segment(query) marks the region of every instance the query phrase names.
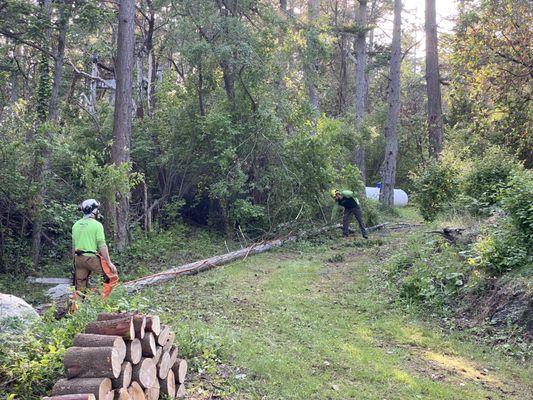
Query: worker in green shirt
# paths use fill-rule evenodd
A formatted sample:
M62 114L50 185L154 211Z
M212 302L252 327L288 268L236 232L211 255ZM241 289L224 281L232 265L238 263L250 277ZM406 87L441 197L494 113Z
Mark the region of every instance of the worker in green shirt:
M335 221L339 208L344 207L343 222L343 235L348 237L349 233L350 216L354 215L359 224L362 235L366 240L368 237L365 224L364 224L362 212L359 201L352 191L346 190L340 191L334 188L330 193L336 202L336 203L332 211L332 221Z
M77 221L72 228L72 245L74 261L75 274L74 281L76 291L82 291L86 289L90 274L94 272L102 276L104 283L103 298L107 297L118 283L117 269L111 261L108 248L106 244L103 225L97 219L99 212L100 203L93 199L88 199L83 202L79 208L83 213L83 218Z

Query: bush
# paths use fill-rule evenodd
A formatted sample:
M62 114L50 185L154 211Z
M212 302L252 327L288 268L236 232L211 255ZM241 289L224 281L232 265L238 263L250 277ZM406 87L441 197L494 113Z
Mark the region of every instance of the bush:
M512 173L518 166L517 161L505 153L498 149L490 149L484 157L475 161L471 169L466 175L464 181L464 193L466 197L467 207L472 214L488 214L493 206L499 201L501 195L501 191L505 188Z
M411 178L413 182L414 190L413 198L418 205L423 218L427 221L431 221L451 203L456 196L458 191L457 170L450 165L432 160L431 162L417 172L411 172Z
M503 192L502 199L502 206L509 214L511 221L518 230L530 244L533 244L533 172L529 170L520 170L514 172L509 180L507 187Z

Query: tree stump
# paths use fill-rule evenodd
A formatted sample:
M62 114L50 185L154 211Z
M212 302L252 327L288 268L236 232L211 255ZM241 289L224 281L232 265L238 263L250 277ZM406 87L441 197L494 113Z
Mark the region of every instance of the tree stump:
M72 347L66 350L64 358L64 364L66 372L68 378L116 378L120 375L122 362L123 362L116 350L112 347Z

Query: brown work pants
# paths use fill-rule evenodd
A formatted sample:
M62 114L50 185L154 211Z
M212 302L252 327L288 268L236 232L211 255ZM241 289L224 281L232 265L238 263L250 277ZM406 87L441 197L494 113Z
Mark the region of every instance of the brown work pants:
M367 234L366 227L364 223L362 212L360 207L356 207L350 209L346 208L344 209L343 222L343 235L348 237L349 233L350 218L353 214L358 223L363 237L367 238Z
M100 261L99 257L95 256L76 255L74 260L75 272L75 287L77 291L82 291L88 287L88 281L89 277L92 272L98 273L99 275L104 276L104 272L102 267Z

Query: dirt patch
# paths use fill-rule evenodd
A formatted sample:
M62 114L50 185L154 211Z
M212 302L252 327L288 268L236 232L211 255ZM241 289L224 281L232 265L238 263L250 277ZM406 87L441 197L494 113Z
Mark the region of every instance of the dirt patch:
M487 324L495 330L504 329L512 325L519 327L523 334L523 339L530 344L533 340L533 292L529 285L516 279L501 278L501 279L491 281L484 290L480 294L474 293L467 295L460 299L460 304L464 304L459 314L461 323L464 327L469 328L482 325Z

